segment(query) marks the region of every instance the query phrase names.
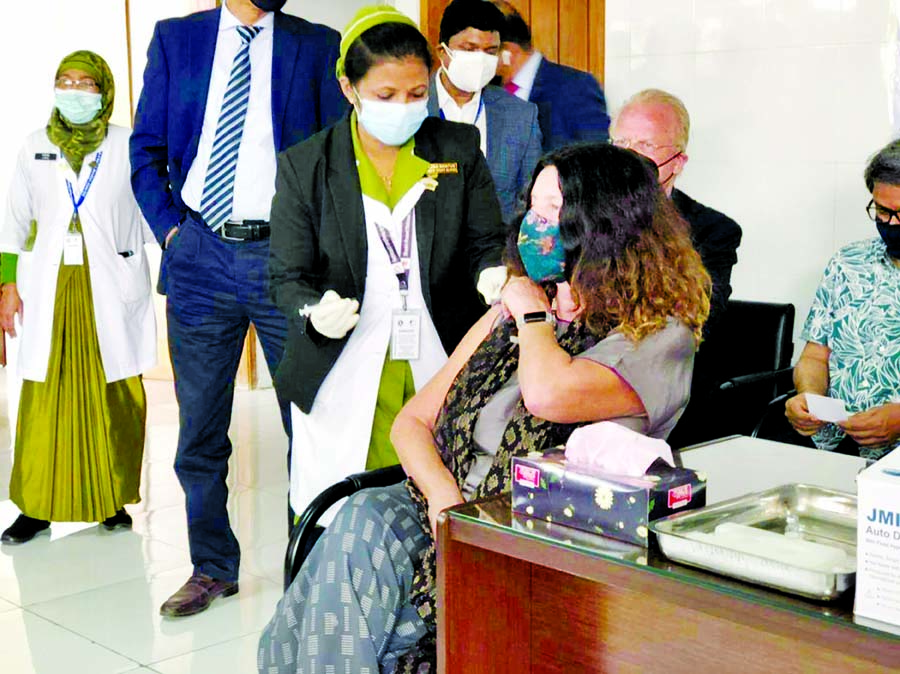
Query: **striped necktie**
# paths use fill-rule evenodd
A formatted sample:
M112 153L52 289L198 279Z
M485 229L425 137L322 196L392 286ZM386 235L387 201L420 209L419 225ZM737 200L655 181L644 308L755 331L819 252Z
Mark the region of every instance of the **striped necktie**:
M251 75L249 48L250 42L263 29L255 26L236 26L242 42L233 61L230 77L221 108L202 194L200 214L213 231L219 230L232 213L233 189L239 148L249 102Z

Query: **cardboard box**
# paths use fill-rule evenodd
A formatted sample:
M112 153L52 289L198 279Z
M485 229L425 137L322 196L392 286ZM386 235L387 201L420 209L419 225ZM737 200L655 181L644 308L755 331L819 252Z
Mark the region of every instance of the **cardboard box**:
M672 468L660 460L653 464L644 476L638 478L580 471L568 468L563 449L556 449L545 453L513 458L512 471L512 506L514 511L538 518L644 546L648 545L648 522L678 512L704 506L706 501L706 476L685 468Z
M900 625L900 451L895 450L857 475L858 496L856 589L854 611L857 615L887 623Z

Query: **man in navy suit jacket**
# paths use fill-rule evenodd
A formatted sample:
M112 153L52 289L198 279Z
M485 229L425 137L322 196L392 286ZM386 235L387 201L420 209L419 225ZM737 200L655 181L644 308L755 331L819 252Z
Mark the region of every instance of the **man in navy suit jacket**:
M226 480L231 446L228 437L236 372L249 323L255 324L270 371L274 373L283 353L287 321L269 298L267 269L270 204L274 191L276 153L310 136L343 115L345 104L334 75L340 37L336 31L279 12L285 0L227 0L223 8L159 22L152 38L131 143L132 184L139 206L164 250L158 290L167 296L168 335L181 423L174 469L185 492L189 540L194 571L189 581L162 606L161 613L172 618L204 611L216 597L236 594L240 549L228 521ZM237 146L235 165L225 142L230 137ZM209 205L225 202L226 210L213 216ZM282 420L289 435L289 410L282 404Z
M579 141L607 141L609 118L603 91L593 75L549 60L533 48L531 32L527 24L514 7L504 0L494 0L494 4L502 10L505 19L501 35L502 43L498 73L505 88L519 98L536 104L539 111L539 121L543 139L542 148L545 152Z
M496 72L503 16L499 9L484 0L453 0L444 11L440 26L438 53L441 65L430 85L428 107L431 116L475 125L479 129L482 151L486 158L494 181L504 222L509 223L519 208L518 197L529 186L533 171L541 154L541 137L537 107L510 95L499 87L487 85Z

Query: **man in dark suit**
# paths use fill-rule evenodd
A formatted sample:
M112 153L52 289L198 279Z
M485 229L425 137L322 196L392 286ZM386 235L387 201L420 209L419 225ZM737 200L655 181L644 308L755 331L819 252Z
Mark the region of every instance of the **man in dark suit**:
M185 492L189 540L194 571L190 579L160 609L165 617L190 615L205 610L216 597L237 593L240 548L228 521L226 479L231 446L227 433L230 424L235 376L249 323L254 323L271 373L282 357L287 321L269 298L267 269L270 203L275 189L276 153L304 139L340 117L346 107L333 73L340 39L338 32L280 12L284 0L226 0L222 8L158 23L152 39L131 142L132 184L138 203L164 251L158 289L167 296L168 335L181 425L174 469ZM282 419L288 434L290 416L282 403Z
M690 225L692 240L712 280L709 318L703 330L704 340L696 357L692 385L692 403L668 439L675 447L690 441L679 434L679 429L691 426L690 420L693 415L703 413L694 403L702 403L700 393L709 389L716 376L716 355L723 346L716 342L716 330L724 315L732 289L730 281L742 235L741 227L731 218L696 201L675 187L675 179L683 171L688 159L686 152L690 125L689 115L683 103L676 96L660 90L649 89L639 92L626 101L610 128L613 144L631 149L649 158L658 167L660 183L680 213Z
M595 78L589 73L550 61L533 47L530 28L514 7L504 0L492 0L503 12L505 20L501 33L502 41L498 73L505 88L518 97L537 104L544 152L578 141L607 141L609 118L603 91Z
M454 0L446 8L441 20L437 52L441 65L432 82L429 93L429 114L453 121L474 124L479 131L481 148L488 162L495 185L504 221L509 223L519 207L518 197L530 183L533 171L541 154L541 137L536 106L510 95L499 87L487 85L496 73L503 16L498 8L483 0Z

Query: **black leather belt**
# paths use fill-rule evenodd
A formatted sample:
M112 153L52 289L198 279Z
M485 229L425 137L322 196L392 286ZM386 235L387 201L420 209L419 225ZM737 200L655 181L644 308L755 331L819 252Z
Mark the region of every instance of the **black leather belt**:
M270 235L270 226L268 222L260 220L245 220L240 222L226 222L221 229L221 233L224 238L233 240L250 241L256 241L268 239Z
M232 221L227 222L216 232L223 238L235 241L258 241L268 239L270 235L270 226L268 222L263 220L245 220L240 222ZM195 211L188 209L189 216L197 222L209 228L208 223Z

